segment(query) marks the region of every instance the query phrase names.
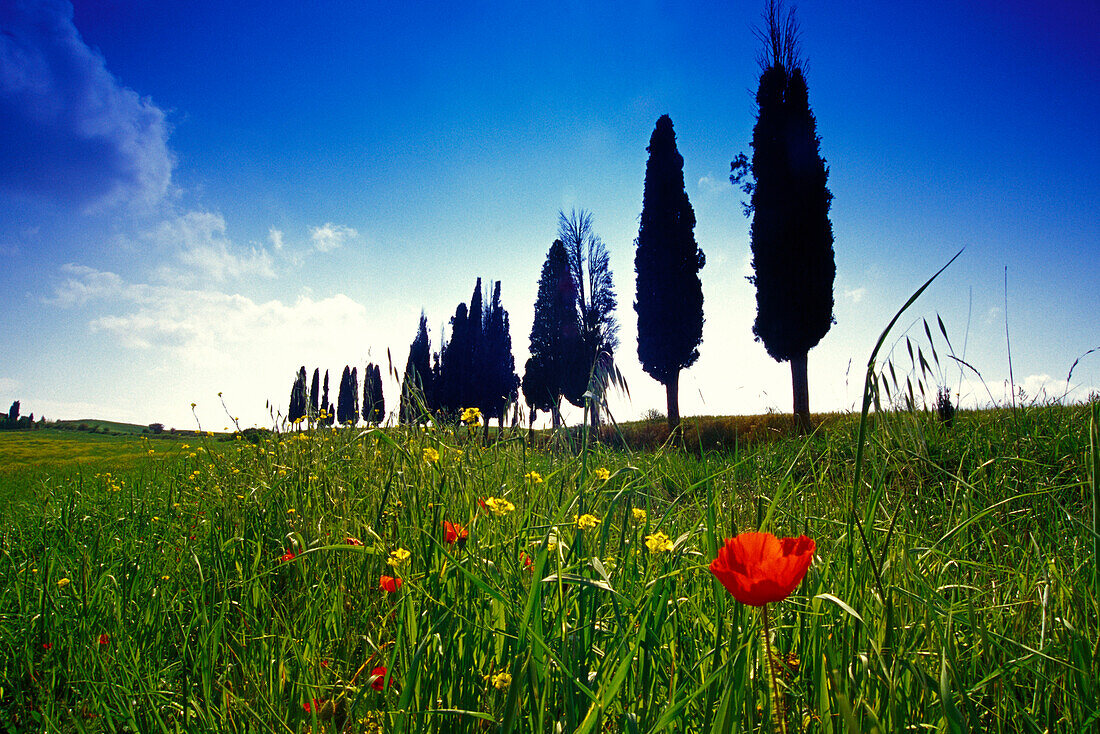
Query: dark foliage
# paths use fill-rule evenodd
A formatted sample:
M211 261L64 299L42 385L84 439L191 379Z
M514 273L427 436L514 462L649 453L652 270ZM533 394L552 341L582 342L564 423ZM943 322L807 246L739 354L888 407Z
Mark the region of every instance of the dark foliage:
M657 122L648 147L649 157L646 169L640 228L635 244L636 300L634 307L638 315L638 356L645 372L667 387L669 424L674 427L679 421L678 396L678 377L681 370L691 366L698 359L703 327L703 299L699 270L705 265L705 258L694 238L695 215L685 192L682 157L677 150L671 118L664 114Z
M323 381L321 404L321 408L324 412L324 416L320 421L321 425L329 426L333 425L335 418L335 406L329 400L329 372L326 370Z
M342 425L354 425L358 420L358 387L356 370L345 366L341 378L338 394L336 410L336 420Z
M776 361L791 361L795 413L804 417L810 414L805 374L807 354L830 329L833 319L833 284L835 276L832 229L829 217L832 195L827 187L828 169L820 154L820 143L797 48L798 30L791 11L784 15L781 6L772 1L765 15L766 28L758 34L765 44L757 97L758 115L753 134L751 163L743 153L733 162L731 180L751 196L746 212L752 214L751 237L753 277L757 292L757 314L752 333Z
M486 419L486 427L490 418L497 418L502 424L507 409L517 398L520 381L515 372L515 364L510 333L509 315L501 303L501 285L498 281L493 284L492 299L484 314L482 331L483 339L481 375L474 374L473 379L482 383L482 402L478 405Z
M307 401L306 388L306 371L303 365L298 372L293 383L291 392L287 417L290 422L294 423L298 422L304 418L306 414Z
M608 251L601 238L594 232L591 213L583 210L571 210L569 215L559 211L559 236L567 252L570 270L577 293L577 303L580 328L580 352L575 361L566 396L575 406L584 406L583 394L589 390L600 398L606 390L609 378L614 368L614 354L619 345L617 320L614 314L617 304L613 286ZM597 422L598 411L593 411L593 418Z
M410 346L410 351L403 376L399 412L399 420L406 424L420 422L426 412L433 412L436 406L429 337L426 317L422 311L417 334Z
M381 425L385 418L385 407L381 376L379 366L369 362L364 375L362 412L364 421L373 426Z
M319 368L315 368L313 373L309 395L309 400L308 417L311 422L316 422L319 414L320 382L320 377Z
M578 294L569 264L568 255L562 240L555 240L549 251L541 272L530 340L530 358L526 365L522 386L525 400L531 409L551 412L555 426L560 424L560 399L567 393L576 393L575 377L571 382L571 376L576 374L575 366L581 351L581 327L577 302Z

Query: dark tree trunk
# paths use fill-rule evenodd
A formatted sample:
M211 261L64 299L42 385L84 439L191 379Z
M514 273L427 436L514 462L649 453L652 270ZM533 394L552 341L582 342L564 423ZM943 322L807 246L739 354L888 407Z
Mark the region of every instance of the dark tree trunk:
M680 417L678 399L678 387L679 371L677 370L672 376L666 385L667 403L667 417L670 430L675 430L680 422Z
M800 355L790 359L792 375L793 403L793 411L802 428L808 428L810 415L808 389L807 366L807 352Z

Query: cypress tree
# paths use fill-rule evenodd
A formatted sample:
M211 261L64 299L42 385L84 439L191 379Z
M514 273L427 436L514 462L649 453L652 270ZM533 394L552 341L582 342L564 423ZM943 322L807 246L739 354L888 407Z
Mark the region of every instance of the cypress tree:
M756 341L762 341L769 355L778 362L789 361L792 369L793 412L805 424L810 415L807 372L808 351L817 345L833 324L833 286L835 275L832 226L829 218L832 196L827 186L828 168L820 153L820 140L816 131L816 121L808 102L808 92L798 46L798 28L792 10L784 14L782 5L772 0L765 11L765 28L757 33L765 47L760 59L762 70L756 98L758 113L752 141L753 153L751 163L743 153L733 162L731 180L751 196L745 211L752 216L750 234L758 313L752 330Z
M351 374L349 366L345 366L341 378L338 393L336 411L336 421L342 425L349 423L351 419Z
M357 367L352 367L350 375L349 389L351 405L350 422L352 426L356 425L360 417L358 378L357 373Z
M460 303L451 322L451 337L441 348L439 371L439 411L448 420L453 419L455 415L463 409L466 398L466 381L469 377L470 354L471 350L468 308L465 303Z
M335 411L334 407L329 401L329 373L327 369L324 375L321 402L321 408L324 412L324 418L320 421L322 425L330 426L334 423Z
M298 372L293 383L291 392L287 418L293 424L300 422L306 415L307 402L306 389L306 373L305 368L303 365Z
M311 422L317 422L319 411L319 383L320 377L319 368L315 368L312 378L311 386L309 394L309 408L308 417Z
M410 351L403 376L399 409L399 420L405 424L421 422L423 406L429 414L435 410L430 344L426 316L422 310L417 334L410 346Z
M529 348L531 356L526 365L522 387L525 400L532 410L550 411L555 428L561 424L560 402L563 395L571 389L571 374L575 374L575 366L580 347L580 326L577 304L577 290L570 270L568 256L563 242L559 239L552 244L541 272Z
M503 421L507 406L516 400L520 382L516 373L510 333L509 316L501 301L501 285L498 280L493 286L492 300L485 314L483 329L483 360L479 370L482 374L483 396L482 404L478 406L484 415L487 431L489 418L498 418L500 429L503 430Z
M672 120L664 114L657 122L649 144L639 233L635 243L636 300L634 307L638 317L638 356L644 371L666 387L668 424L673 429L679 424L678 383L680 371L691 366L698 359L703 327L703 298L699 270L705 265L705 258L694 238L695 217L684 186L683 159L677 150Z
M381 381L380 368L376 365L369 363L366 368L364 376L362 412L364 421L371 425L377 426L381 424L385 416L384 399Z

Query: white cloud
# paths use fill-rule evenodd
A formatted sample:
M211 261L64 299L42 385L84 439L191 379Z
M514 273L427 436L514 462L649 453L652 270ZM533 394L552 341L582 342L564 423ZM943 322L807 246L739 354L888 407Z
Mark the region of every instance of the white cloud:
M82 306L90 300L98 300L117 297L121 295L124 288L123 280L115 273L101 271L85 266L70 263L62 266L61 271L68 276L64 281L55 288L53 297L44 299L48 303L64 307Z
M698 189L702 192L709 194L732 192L733 188L729 183L728 179L717 179L709 175L701 177L698 181Z
M174 160L166 142L170 131L163 111L148 99L123 86L108 70L103 56L86 45L73 23L73 6L65 0L3 3L0 39L0 136L5 140L0 149L0 188L19 195L31 194L91 208L127 203L152 205L164 198L170 184Z
M329 252L339 247L347 240L358 236L357 230L349 227L328 222L319 227L311 227L311 238L316 249L321 252Z
M847 289L843 292L843 296L848 299L853 303L860 303L866 294L866 287L858 287L860 288Z
M270 256L265 249L249 248L248 252L239 252L227 236L225 219L219 214L203 211L191 211L164 220L152 230L145 234L145 239L162 248L174 253L176 260L186 268L182 274L166 266L161 269L162 276L169 280L181 277L185 283L193 276L200 278L207 277L219 282L229 279L255 276L269 278L275 277Z
M282 250L284 246L283 232L274 227L270 227L269 232L269 238L275 250Z

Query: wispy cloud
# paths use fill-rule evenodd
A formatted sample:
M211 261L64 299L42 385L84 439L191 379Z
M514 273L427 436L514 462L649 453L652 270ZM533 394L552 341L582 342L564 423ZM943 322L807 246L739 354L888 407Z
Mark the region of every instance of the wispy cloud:
M0 138L0 187L16 194L45 197L89 209L121 203L152 205L163 198L170 184L174 160L166 142L170 131L162 109L125 86L107 70L104 58L84 42L73 23L73 6L65 0L51 0L44 2L5 2L0 10Z
M843 295L844 297L854 303L860 303L866 295L866 287L858 287L856 288L848 289L844 290Z
M283 232L273 227L269 227L269 240L275 250L282 250L284 246Z
M166 279L187 281L209 279L219 282L234 278L251 277L271 278L275 276L270 255L265 249L252 247L247 250L236 248L228 237L225 219L219 214L203 211L191 211L163 220L143 236L147 241L162 249L172 253L183 270L169 265L162 266L161 275Z
M311 227L311 238L316 249L321 252L329 252L339 247L347 240L358 236L357 230L349 227L328 222L319 227Z

